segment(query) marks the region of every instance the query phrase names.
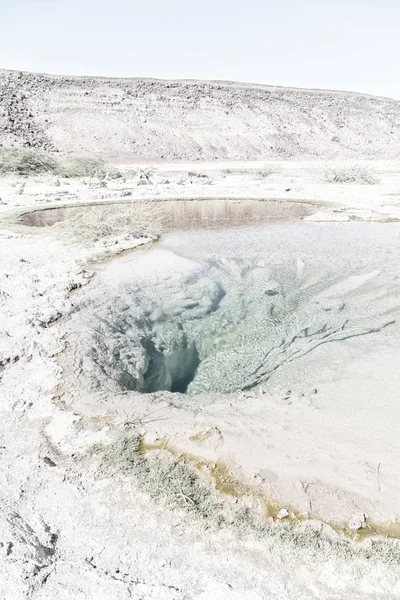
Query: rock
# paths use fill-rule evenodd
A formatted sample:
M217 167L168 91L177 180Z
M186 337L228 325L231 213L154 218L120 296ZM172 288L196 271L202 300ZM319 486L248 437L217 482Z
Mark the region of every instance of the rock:
M279 291L271 288L272 289L268 289L264 291L265 295L270 296L274 296L279 294Z
M153 185L153 182L148 178L140 178L137 182L136 186L149 185Z
M203 178L207 178L208 180L209 176L208 175L200 172L190 171L188 173L189 178L190 177Z
M278 513L276 518L280 520L282 520L288 517L289 516L289 512L286 508L282 508Z
M94 277L95 273L94 271L87 270L83 270L81 274L82 278L85 280L89 280Z
M349 529L356 531L362 529L366 527L366 516L363 512L359 515L355 515L351 520L348 525Z

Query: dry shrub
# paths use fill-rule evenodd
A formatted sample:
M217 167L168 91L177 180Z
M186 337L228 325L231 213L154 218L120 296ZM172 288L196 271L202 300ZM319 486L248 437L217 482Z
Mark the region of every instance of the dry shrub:
M36 151L28 149L12 148L0 148L0 175L9 175L26 176L45 173L49 173L53 174L57 172L58 165L54 159L46 155Z
M375 172L371 169L355 165L349 166L345 166L327 166L324 174L324 180L329 183L353 183L373 185L379 182L379 180Z
M58 172L60 176L67 178L92 177L104 178L107 173L107 165L103 159L96 157L76 157L70 159L59 165Z
M133 201L122 206L112 205L103 206L83 207L81 211L73 217L62 222L60 226L66 230L77 243L90 244L103 240L109 240L113 238L128 237L132 239L147 237L155 238L159 236L162 230L162 210L159 204L149 201Z
M47 154L31 149L25 149L9 147L0 148L0 175L28 176L48 173L62 177L69 178L82 178L86 177L103 179L107 176L109 180L121 178L122 174L118 168L108 165L101 157L73 157L63 161L57 160Z

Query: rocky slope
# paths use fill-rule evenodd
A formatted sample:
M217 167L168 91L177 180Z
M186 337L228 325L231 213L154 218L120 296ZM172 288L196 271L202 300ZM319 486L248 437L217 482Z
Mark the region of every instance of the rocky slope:
M171 81L144 79L118 79L54 76L0 70L0 145L16 144L65 153L96 154L121 160L148 159L212 159L339 158L397 158L400 153L400 103L394 100L345 92L305 90L225 82Z

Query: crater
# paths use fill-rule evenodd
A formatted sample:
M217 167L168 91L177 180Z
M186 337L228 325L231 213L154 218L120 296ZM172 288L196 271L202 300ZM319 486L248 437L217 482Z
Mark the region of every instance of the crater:
M394 344L398 334L400 286L397 271L398 258L396 225L371 223L319 224L280 219L257 225L170 231L150 248L130 253L110 263L97 266L98 274L97 283L89 290L78 292L75 310L70 323L70 332L74 337L73 345L80 349L78 372L96 388L105 386L145 393L164 391L191 397L201 394L222 394L273 386L315 385L315 381L348 363L349 357L375 351L379 345Z
M193 380L200 362L199 354L194 342L190 342L184 337L180 344L168 353L164 353L162 347L158 349L155 342L152 338L147 338L142 341L142 345L147 355L148 362L148 366L143 376L142 383L139 384L137 380L133 379L129 382L121 380L121 384L123 388L148 393L165 390L173 392L186 393L189 385ZM130 382L132 387L128 387Z

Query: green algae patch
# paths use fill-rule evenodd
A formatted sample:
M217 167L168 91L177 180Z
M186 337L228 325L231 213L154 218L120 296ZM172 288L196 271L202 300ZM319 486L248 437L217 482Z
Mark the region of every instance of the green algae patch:
M227 498L239 500L247 497L256 500L262 508L264 519L277 519L279 512L283 509L287 509L289 514L287 520L293 522L300 522L305 520L304 513L297 512L285 505L274 502L268 499L252 487L241 482L233 475L231 469L226 465L220 462L207 461L195 455L184 452L168 444L168 437L163 437L151 443L142 440L140 447L140 451L145 455L154 452L161 452L165 451L171 454L174 459L181 464L195 470L200 478L205 482L211 486L221 499ZM198 434L192 437L199 441L199 435L203 437L207 434Z
M238 500L248 497L257 501L263 508L264 517L266 521L275 520L280 520L278 515L285 508L288 514L282 519L294 525L314 520L312 516L294 509L287 504L282 504L269 499L249 485L244 484L234 477L230 468L226 465L220 462L207 461L192 454L184 452L168 444L168 438L164 436L151 443L141 440L140 451L145 455L152 452L161 452L165 451L171 454L176 461L193 469L198 473L199 477L211 486L220 496ZM356 542L361 542L372 538L385 537L400 539L400 523L382 524L376 524L367 520L364 527L355 531L346 526L330 522L324 523L340 536ZM193 436L189 440L200 442L211 436L213 432L209 430Z

